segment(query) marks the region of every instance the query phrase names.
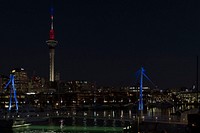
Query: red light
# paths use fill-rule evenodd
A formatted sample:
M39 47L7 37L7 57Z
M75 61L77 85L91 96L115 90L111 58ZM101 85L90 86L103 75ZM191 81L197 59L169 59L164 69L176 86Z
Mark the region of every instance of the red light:
M52 28L50 31L50 39L53 40L55 39L54 32L54 30Z

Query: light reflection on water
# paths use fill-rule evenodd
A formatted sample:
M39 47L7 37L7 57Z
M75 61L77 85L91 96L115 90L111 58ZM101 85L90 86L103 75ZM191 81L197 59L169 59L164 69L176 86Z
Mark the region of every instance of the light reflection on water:
M15 129L11 131L7 131L6 133L58 133L72 133L76 132L83 133L91 133L95 132L104 133L120 133L123 131L123 127L128 126L126 125L131 125L130 121L126 121L123 119L132 119L136 116L136 112L130 109L126 109L128 110L109 110L91 111L93 110L84 111L70 110L66 113L68 117L66 118L56 118L49 121L45 123L33 123L30 127L26 128L21 128ZM178 109L172 108L165 109L153 108L149 108L145 113L145 115L149 116L153 116L164 115L170 116L170 114L176 112L174 111ZM62 127L61 129L61 120L63 120ZM74 116L82 116L82 118L76 117Z
M67 133L78 132L83 133L87 132L88 133L97 133L95 132L104 133L120 133L123 131L123 127L125 124L125 122L120 120L112 119L104 119L85 117L68 117L64 118L60 117L61 118L56 117L58 118L53 118L45 123L35 123L30 126L27 128L20 128L13 130L13 133L37 133L50 133L48 132L54 133L52 132L61 133L59 132ZM126 124L131 124L127 122Z

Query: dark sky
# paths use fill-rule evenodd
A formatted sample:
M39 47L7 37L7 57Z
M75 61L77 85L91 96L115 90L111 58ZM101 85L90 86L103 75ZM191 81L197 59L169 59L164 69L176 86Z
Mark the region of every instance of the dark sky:
M103 85L115 86L122 85L128 86L134 84L136 79L135 74L138 69L142 66L146 69L146 73L153 82L161 89L177 87L192 87L196 80L196 71L197 57L200 53L200 1L186 0L95 0L56 0L54 3L54 26L56 39L58 42L55 53L56 55L56 63L55 70L61 73L61 79L65 81L70 80L85 80L94 81L98 84ZM50 1L46 0L5 0L0 2L0 10L1 14L0 23L1 50L0 55L0 73L8 75L10 70L17 67L22 67L27 71L29 76L35 74L47 78L49 74L49 52L47 44L45 42L48 38L50 26Z

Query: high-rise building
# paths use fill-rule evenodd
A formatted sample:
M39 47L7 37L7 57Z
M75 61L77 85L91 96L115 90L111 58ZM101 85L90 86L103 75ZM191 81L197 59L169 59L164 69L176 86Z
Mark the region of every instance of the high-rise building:
M56 72L55 77L55 81L58 81L56 82L60 81L60 73L58 72Z
M28 84L29 80L27 74L27 72L22 68L16 68L12 70L12 72L15 76L15 87L19 93L20 92L24 93L28 92Z
M32 92L37 93L46 91L45 79L38 76L34 76L36 75L32 76L30 81L29 84L29 92Z
M0 91L3 92L4 90L5 85L9 79L9 77L4 75L0 75Z
M54 29L53 22L53 17L54 19L53 12L54 12L52 6L51 8L51 17L50 15L51 22L51 26L49 34L49 40L46 41L47 45L48 43L49 51L49 58L50 56L49 60L50 58L49 71L49 79L50 83L54 82L55 78L55 75L54 77L55 73L54 69L55 63L54 65L55 60L54 62L55 54L55 47L57 44L58 43L55 39Z

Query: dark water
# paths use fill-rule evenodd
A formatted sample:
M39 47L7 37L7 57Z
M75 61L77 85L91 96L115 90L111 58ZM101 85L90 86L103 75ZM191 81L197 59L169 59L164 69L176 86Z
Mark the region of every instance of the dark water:
M129 121L134 118L135 118L136 114L131 110L117 110L85 111L73 111L69 110L68 112L64 112L64 115L60 116L59 112L57 112L58 116L44 121L36 122L32 122L30 126L21 128L9 129L3 130L1 129L0 133L113 133L132 132L133 130L137 130L137 123L135 126L133 121ZM155 116L168 116L175 111L174 110L173 108L167 109L161 109L153 108L146 111L145 115L153 118ZM165 127L169 125L165 126L161 125L157 125L158 130L161 126ZM152 127L155 127L155 125L152 125ZM177 128L181 128L183 127L179 127ZM180 131L177 130L176 132ZM131 128L131 130L128 129Z
M131 123L127 121L114 120L98 119L97 120L93 119L75 118L70 117L68 118L55 118L48 122L38 123L32 124L31 126L27 127L20 128L16 128L12 130L6 130L2 132L9 133L136 133L138 129L136 124ZM154 131L154 133L161 133L165 130L169 133L175 133L173 132L182 133L186 133L187 131L186 127L180 125L162 124L156 124L154 123L146 124L145 123L140 125L141 130L146 132L144 133L153 133L149 131ZM130 129L127 127L131 127ZM153 129L157 128L156 129L156 130Z
M13 129L12 131L9 131L9 133L52 133L56 132L57 133L72 133L76 132L85 133L95 133L97 132L102 133L106 132L107 133L119 133L123 132L123 127L126 125L131 124L128 122L117 120L104 119L88 118L84 118L66 117L68 118L56 117L58 118L53 118L47 121L43 122L36 122L31 125L27 127Z

